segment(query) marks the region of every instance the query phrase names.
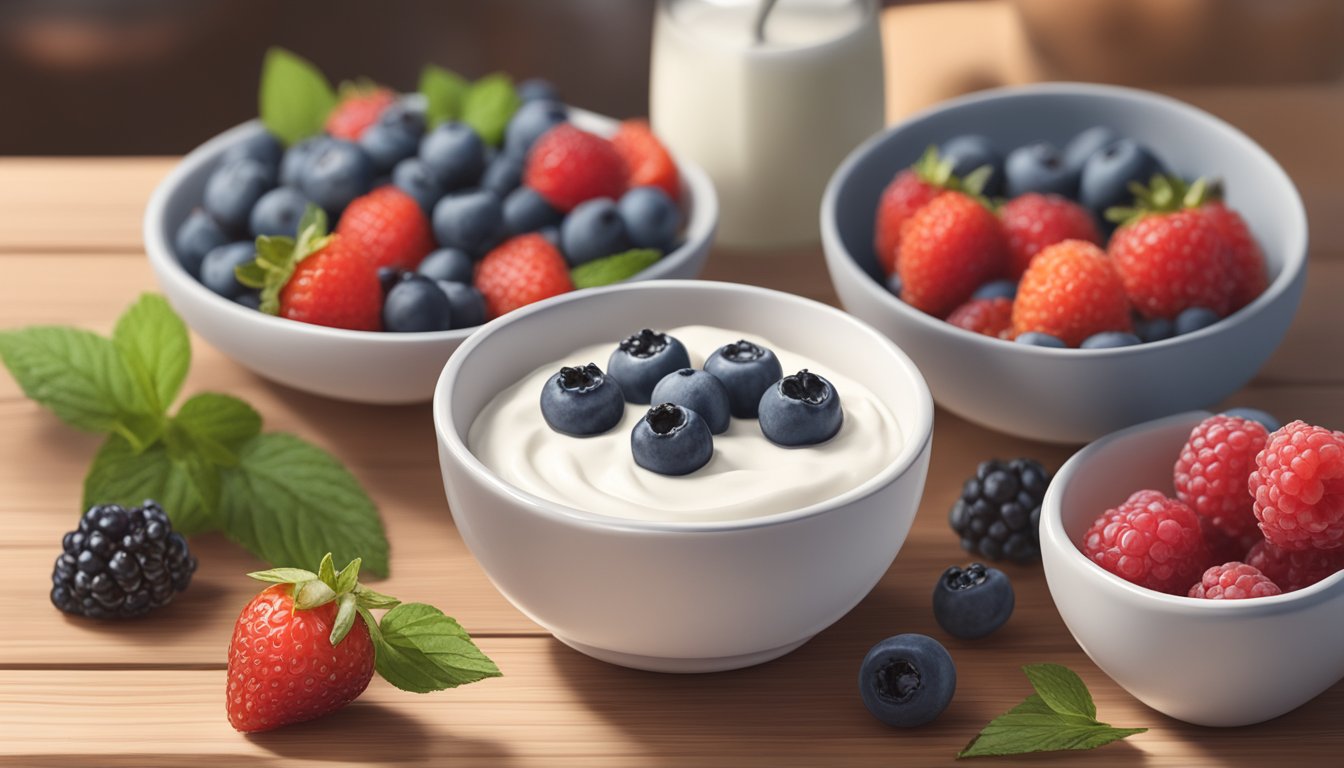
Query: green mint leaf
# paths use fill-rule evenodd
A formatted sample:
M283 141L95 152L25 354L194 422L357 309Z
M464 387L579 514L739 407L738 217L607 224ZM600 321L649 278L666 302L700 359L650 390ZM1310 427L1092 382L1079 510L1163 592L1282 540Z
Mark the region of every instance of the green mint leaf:
M376 632L371 630L376 654L375 667L379 674L396 687L413 692L422 693L450 688L501 675L498 667L473 643L465 630L454 620L432 606L416 603L398 605L386 613ZM360 609L368 622L367 609Z
M1052 710L1061 714L1072 714L1094 719L1097 713L1093 699L1085 684L1078 675L1068 668L1057 664L1044 663L1023 666L1023 670L1039 696Z
M157 438L162 421L144 394L115 344L110 340L91 332L69 327L37 326L0 332L0 357L27 396L50 410L59 418L72 426L86 431L121 434L139 452Z
M173 436L173 442L183 442L182 450L194 453L213 464L231 466L237 463L237 453L243 444L260 433L262 424L261 416L247 403L235 397L213 393L201 393L186 401L171 420L168 435Z
M634 249L625 252L598 259L579 265L571 270L571 279L576 289L604 286L622 281L634 276L658 261L663 254L655 249Z
M329 638L330 643L334 647L344 639L352 627L357 614L357 604L355 596L350 593L340 595L337 599L338 609Z
M356 479L333 456L291 434L269 433L250 438L238 451L238 465L222 470L222 488L219 513L224 532L256 555L272 563L316 563L329 551L337 561L347 562L362 554L364 568L381 577L388 574L388 545L377 510Z
M334 587L339 594L353 593L358 585L358 577L362 562L362 558L356 558L351 561L338 573L334 577L335 582Z
M284 567L248 573L248 577L264 582L284 584L298 584L317 579L317 574L303 569Z
M288 146L321 132L325 121L336 103L336 94L324 75L310 62L282 48L274 47L269 49L264 60L259 93L259 113L262 122L269 131Z
M389 609L400 605L400 600L375 591L359 583L354 589L360 607L368 609Z
M425 97L427 129L431 129L442 123L460 119L462 115L463 105L469 86L466 80L453 72L434 65L427 65L421 72L418 90Z
M186 326L170 307L164 297L153 294L143 294L138 301L122 314L113 330L112 339L154 412L163 413L175 400L190 367L191 349Z
M323 558L319 565L318 574L318 579L336 591L336 575L333 558L329 551Z
M309 610L331 602L337 598L335 591L325 583L319 578L303 582L297 585L294 591L294 608L302 610Z
M122 436L110 434L96 455L84 481L83 505L85 509L97 504L114 503L129 507L139 505L149 497L159 502L173 523L174 530L188 536L218 527L215 519L196 490L189 467L171 458L165 445L158 442L138 454Z
M502 142L505 129L509 121L522 103L508 75L494 73L475 81L467 90L463 99L461 119L475 130L487 144L498 147Z

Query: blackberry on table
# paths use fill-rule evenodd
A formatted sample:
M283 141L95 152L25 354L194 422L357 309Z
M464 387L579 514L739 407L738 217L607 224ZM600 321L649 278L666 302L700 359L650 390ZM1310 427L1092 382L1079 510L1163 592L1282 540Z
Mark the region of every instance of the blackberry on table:
M168 604L177 593L186 589L197 566L184 538L173 530L168 516L156 502L147 499L142 506L127 509L115 504L94 505L81 518L78 529L65 534L62 553L56 560L52 580L51 601L63 612L95 618L132 618Z
M1007 462L997 459L981 462L974 476L965 482L961 495L949 512L950 527L960 536L963 550L991 560L1010 560L1020 563L1028 563L1040 557L1039 522L1042 501L1050 478L1049 473L1035 460L1019 458Z

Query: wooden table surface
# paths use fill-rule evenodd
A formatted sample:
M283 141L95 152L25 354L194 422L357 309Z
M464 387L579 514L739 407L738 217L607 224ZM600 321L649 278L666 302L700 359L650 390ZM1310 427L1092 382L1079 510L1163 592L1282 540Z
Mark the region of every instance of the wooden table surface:
M140 621L114 625L64 617L48 601L49 577L62 535L78 518L81 480L98 440L75 432L26 399L7 375L0 375L0 509L4 510L0 550L6 584L0 595L0 764L31 766L287 765L291 764L506 765L944 765L985 723L1030 693L1019 666L1048 660L1078 670L1096 696L1101 719L1150 731L1095 753L1034 757L1033 762L1058 765L1263 765L1275 760L1330 765L1344 749L1344 686L1337 685L1310 704L1271 723L1221 731L1185 725L1145 708L1102 674L1075 645L1053 607L1039 567L1007 567L1019 594L1017 611L1005 629L972 643L949 638L934 624L927 594L945 566L967 560L946 525L946 511L981 458L1029 455L1055 468L1074 450L996 435L939 409L927 491L908 541L887 576L858 608L799 651L753 669L702 676L668 676L613 667L570 651L516 611L494 590L457 535L443 497L428 406L371 407L324 400L261 380L194 337L195 361L184 391L219 390L246 398L264 415L267 429L293 431L326 447L348 464L380 505L392 547L392 577L379 588L408 600L432 601L456 616L500 666L505 677L425 697L402 693L377 680L357 703L324 720L248 738L230 729L223 711L225 650L234 617L258 586L242 575L262 564L216 535L192 540L201 565L192 586L172 606ZM141 247L140 219L147 195L176 159L1 159L0 166L0 327L65 322L104 332L138 293L156 288ZM1177 90L1173 93L1226 118L1264 144L1291 173L1307 201L1312 225L1311 268L1304 304L1285 344L1252 384L1227 402L1344 427L1344 364L1339 297L1344 290L1344 226L1334 212L1344 206L1344 154L1330 149L1344 130L1344 92L1337 84L1285 88ZM865 713L854 686L858 661L873 642L899 632L924 632L944 640L959 666L959 687L951 707L935 724L912 732L886 729ZM763 256L715 252L704 277L765 285L832 302L836 300L817 250ZM916 61L917 40L962 24L965 8L956 4L889 11L885 20L891 72L927 71L921 82L956 82L958 60L941 70ZM1004 40L1016 34L1002 7L990 7L1001 45L984 48L976 67L1012 81L1030 78ZM915 90L907 74L891 79L893 116L907 113L941 94ZM1254 674L1255 659L1228 674Z

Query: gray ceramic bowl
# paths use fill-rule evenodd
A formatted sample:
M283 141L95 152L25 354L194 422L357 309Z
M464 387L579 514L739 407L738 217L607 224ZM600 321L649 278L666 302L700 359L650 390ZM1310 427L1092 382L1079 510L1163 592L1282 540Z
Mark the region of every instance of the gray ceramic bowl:
M833 176L822 201L821 226L828 269L844 307L893 338L918 363L940 405L972 421L1013 435L1055 442L1084 442L1124 427L1163 416L1213 405L1245 385L1280 343L1299 304L1306 274L1307 226L1301 199L1287 174L1262 148L1229 124L1184 103L1144 91L1097 85L1059 83L988 91L952 101L922 113L870 139L851 154ZM1093 125L1107 125L1151 147L1172 170L1186 176L1216 175L1226 182L1228 204L1243 215L1266 254L1271 281L1267 290L1246 308L1204 330L1164 341L1116 349L1055 349L1015 344L965 331L912 308L891 295L875 277L880 273L872 246L874 213L881 191L898 170L911 164L929 146L961 133L983 133L1005 149L1041 139L1061 144L1074 134Z

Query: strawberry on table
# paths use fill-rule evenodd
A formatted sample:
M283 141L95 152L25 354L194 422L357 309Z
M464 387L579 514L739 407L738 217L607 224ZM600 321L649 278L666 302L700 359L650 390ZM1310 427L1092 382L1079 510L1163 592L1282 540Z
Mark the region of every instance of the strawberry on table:
M646 120L635 119L622 122L611 140L612 145L628 167L628 187L651 186L659 188L675 202L680 197L680 181L677 167L670 153L653 132Z
M562 123L550 129L539 138L529 152L523 179L525 185L535 190L553 207L566 213L586 200L598 197L619 199L627 187L627 166L611 141L580 129L568 123Z
M388 89L368 84L343 86L341 90L340 100L325 121L325 131L332 136L356 142L377 120L384 110L396 100L394 92Z
M342 214L334 232L347 242L346 247L361 253L376 267L390 266L412 271L428 253L435 248L428 219L416 200L395 186L383 186L352 201Z
M1000 215L1007 238L1010 257L1008 275L1014 279L1020 278L1036 255L1045 248L1065 240L1080 240L1101 245L1101 237L1090 211L1059 195L1030 193L1008 200L1000 209Z
M902 227L900 257L896 264L902 286L901 300L931 315L942 318L968 299L979 286L1002 275L1007 265L1007 248L1003 230L997 217L978 199L962 192L949 191L943 193L917 211Z
M488 317L494 318L525 305L570 291L573 287L567 263L559 250L540 234L531 233L511 238L488 253L477 266L476 286L485 298Z
M1109 331L1125 332L1131 329L1130 314L1122 283L1109 258L1094 244L1078 240L1067 240L1048 247L1036 256L1022 277L1013 306L1013 334L1042 333L1058 338L1070 347L1077 347L1090 336Z

